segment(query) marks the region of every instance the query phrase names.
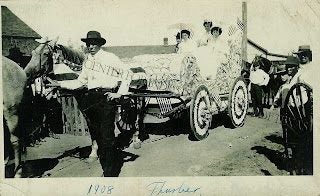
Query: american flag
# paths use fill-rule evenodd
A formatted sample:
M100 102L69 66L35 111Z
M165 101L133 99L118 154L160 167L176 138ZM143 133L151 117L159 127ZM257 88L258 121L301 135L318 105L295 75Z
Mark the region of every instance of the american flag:
M244 30L245 25L238 17L237 20L237 24L238 28L242 31Z
M244 30L244 26L245 26L242 21L238 18L237 19L237 25L233 25L229 26L228 31L228 35L230 36L234 34L238 29L242 31Z

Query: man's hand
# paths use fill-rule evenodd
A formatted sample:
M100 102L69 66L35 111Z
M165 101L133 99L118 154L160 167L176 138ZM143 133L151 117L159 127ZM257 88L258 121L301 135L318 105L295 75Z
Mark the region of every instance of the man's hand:
M48 77L47 76L47 80L51 83L47 84L46 85L46 86L51 87L61 87L61 86L57 81L53 80Z
M106 93L103 95L107 95L107 99L110 101L115 99L119 99L121 96L121 94L115 93L108 93L110 92Z

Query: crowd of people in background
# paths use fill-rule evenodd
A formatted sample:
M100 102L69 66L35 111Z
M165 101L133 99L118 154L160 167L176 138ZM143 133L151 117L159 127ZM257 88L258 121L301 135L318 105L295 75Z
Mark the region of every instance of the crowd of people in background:
M309 45L303 45L299 47L298 51L293 53L293 55L287 57L283 64L277 65L277 70L272 74L280 76L281 80L277 80L279 86L271 104L270 111L277 107L282 108L284 107L285 100L288 92L293 85L297 83L304 83L310 85L312 88L313 84L314 86L312 77L308 77L311 71L305 71L312 68L312 51ZM263 99L264 91L263 87L267 86L270 80L269 74L264 70L260 68L260 64L253 62L250 72L251 98L253 110L253 116L260 117L264 117L265 115L263 111L264 110ZM280 114L282 111L280 109Z

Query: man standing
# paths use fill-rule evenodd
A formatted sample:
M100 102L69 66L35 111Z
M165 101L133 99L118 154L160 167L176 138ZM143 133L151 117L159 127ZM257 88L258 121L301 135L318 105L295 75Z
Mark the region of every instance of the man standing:
M263 110L262 99L263 91L262 86L266 86L268 83L270 78L268 74L261 69L260 68L260 64L258 63L253 63L253 66L250 72L251 91L251 98L253 106L254 114L254 116L263 117L264 115Z
M78 102L80 110L84 113L88 121L90 133L93 141L97 141L99 159L105 177L117 176L117 164L119 156L115 144L115 135L114 131L115 127L114 123L116 111L116 100L122 95L128 92L130 80L132 73L120 60L116 55L101 50L101 46L105 44L106 40L102 38L100 33L96 31L89 31L86 38L82 38L81 40L86 43L88 51L88 57L83 66L82 71L77 80L67 83L63 83L59 86L62 88L73 90L87 87L88 91L78 91L76 98Z
M312 87L316 86L316 73L318 73L318 69L312 61L312 52L309 45L301 45L303 46L299 46L298 52L294 53L298 56L301 65L300 65L299 69L292 79L290 83L293 85L296 83L300 82L301 83L305 83L311 86Z

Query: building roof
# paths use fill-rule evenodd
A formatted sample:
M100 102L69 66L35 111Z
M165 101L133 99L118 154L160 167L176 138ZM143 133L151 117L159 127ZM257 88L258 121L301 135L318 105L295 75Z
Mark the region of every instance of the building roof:
M5 6L1 6L2 22L2 36L20 37L37 38L41 38L41 36L25 23L10 10Z

